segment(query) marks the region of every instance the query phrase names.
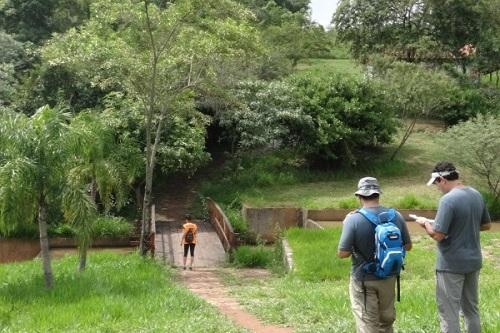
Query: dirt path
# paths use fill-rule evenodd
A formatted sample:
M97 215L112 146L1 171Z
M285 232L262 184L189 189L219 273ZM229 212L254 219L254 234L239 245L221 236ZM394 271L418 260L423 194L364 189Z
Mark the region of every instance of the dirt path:
M219 311L225 315L237 325L255 333L292 333L293 329L271 325L265 325L255 316L247 312L235 299L230 296L228 291L217 275L216 269L199 269L192 271L181 271L181 279L188 289L219 309ZM256 274L262 274L259 269Z

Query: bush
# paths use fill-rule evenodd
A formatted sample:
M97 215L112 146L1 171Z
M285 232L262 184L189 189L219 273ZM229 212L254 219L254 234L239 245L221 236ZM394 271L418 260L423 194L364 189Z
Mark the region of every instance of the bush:
M63 224L57 224L53 226L51 225L48 230L48 233L50 237L62 237L71 238L75 236L76 232L73 226L69 225L71 224L61 223Z
M496 201L494 197L491 193L483 192L482 193L482 194L485 200L488 211L492 220L494 221L496 220L500 220L500 199L497 198Z
M225 212L226 216L233 227L234 232L239 233L244 233L248 230L248 226L246 222L241 215L241 214L238 210L232 209L226 209Z
M92 227L93 233L93 237L127 237L131 235L133 231L133 225L125 220L124 218L111 216L104 216L102 217L98 217L94 222Z
M397 201L396 206L396 208L403 209L423 209L431 207L435 206L434 205L433 200L429 198L427 198L419 197L413 194L407 194Z
M127 237L131 235L134 229L133 225L121 217L107 216L102 216L95 219L92 223L92 238L109 237ZM52 226L49 227L48 232L50 237L66 237L71 238L76 236L77 232L76 228L70 224L65 223Z
M358 208L360 204L358 199L355 197L351 197L353 198L347 198L339 200L339 208L346 209L353 209Z
M272 263L273 257L273 248L267 248L263 245L253 246L248 246L244 245L237 248L232 254L232 263L237 267L268 267Z
M382 145L390 142L396 133L396 123L391 110L387 107L375 81L361 81L348 76L332 75L334 76L297 76L290 79L291 85L295 87L293 91L296 101L301 107L303 112L310 120L290 130L289 140L297 140L295 144L301 152L313 160L320 161L343 161L353 165L360 157L364 156L364 150Z

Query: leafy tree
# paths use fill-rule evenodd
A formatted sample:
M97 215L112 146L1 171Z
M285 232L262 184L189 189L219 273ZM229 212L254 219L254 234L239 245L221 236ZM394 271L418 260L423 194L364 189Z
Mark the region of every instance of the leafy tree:
M363 0L354 1L346 0L341 0L334 15L332 20L341 40L350 42L353 55L357 58L366 61L368 55L375 53L389 54L407 61L414 61L422 56L422 44L427 44L427 17L429 12L427 3L423 0L383 0L379 1Z
M23 41L30 41L38 44L49 38L52 32L62 32L71 27L79 25L88 15L88 8L90 0L5 0L0 5L0 26L7 32L15 35L16 39Z
M438 41L445 51L450 52L456 60L462 67L463 73L466 73L467 64L470 58L468 54L463 52L463 47L469 45L476 46L480 38L480 21L486 19L481 16L477 6L480 0L455 0L451 1L433 0L428 0L430 7L430 12L429 23L433 26L431 34Z
M184 119L192 113L194 104L185 102L194 98L194 88L208 82L214 75L213 69L222 59L245 56L254 49L257 41L255 32L248 24L249 13L230 1L178 1L164 8L159 7L149 1L129 1L117 3L109 0L100 0L92 4L90 19L79 31L73 30L53 40L44 50L44 56L51 64L64 64L78 70L80 74L88 77L93 84L102 88L118 86L142 104L145 152L145 183L141 239L141 251L144 255L148 249L145 241L149 233L152 183L163 131L170 128L169 123L176 115Z
M244 81L239 84L234 90L234 101L233 106L219 112L216 116L216 120L225 130L226 139L230 142L232 152L249 150L261 147L267 148L294 147L301 139L293 136L292 129L301 126L309 121L309 117L303 114L299 105L292 94L294 87L286 82Z
M449 128L446 132L442 133L439 141L443 148L442 152L447 156L458 164L468 169L483 187L487 188L497 203L500 199L500 117L497 115L483 115L479 114L477 117Z
M402 138L400 143L390 158L394 159L397 154L411 135L417 120L422 118L431 117L435 113L445 108L452 103L451 96L455 95L458 88L456 84L445 73L418 65L409 63L395 62L387 71L384 77L385 83L385 92L388 104L393 107L396 113L403 122L404 129Z
M71 191L65 187L65 161L66 157L65 140L69 116L58 109L52 109L46 106L41 108L31 117L4 110L1 116L0 145L3 153L0 162L0 227L5 234L9 234L16 226L36 220L39 226L41 253L46 287L51 288L53 284L53 278L50 259L47 229L47 218L49 206L59 202L62 192L65 198L64 211L76 219L85 215L94 208L84 191Z
M18 82L18 78L16 75L16 68L19 68L23 66L25 56L24 51L23 44L17 41L10 35L0 30L0 48L2 51L0 54L0 106L11 104Z
M354 164L364 156L363 151L368 148L372 148L390 142L396 131L391 109L387 108L375 82L369 81L358 81L350 77L341 77L336 75L331 77L321 77L299 76L290 79L290 83L294 88L294 97L300 106L305 117L308 121L296 127L291 130L291 137L300 138L299 145L301 152L313 160L330 162L335 161L341 161L347 164Z

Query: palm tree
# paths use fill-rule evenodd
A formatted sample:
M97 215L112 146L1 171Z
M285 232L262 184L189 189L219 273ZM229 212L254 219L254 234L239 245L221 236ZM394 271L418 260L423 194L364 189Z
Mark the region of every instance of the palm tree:
M139 150L137 153L139 162L134 162L133 150L127 150L127 143L118 142L112 128L106 125L98 114L91 112L81 112L72 122L69 128L67 143L70 152L68 162L68 185L64 197L65 215L67 220L77 227L80 260L79 267L80 271L84 270L86 265L87 250L92 240L92 220L91 207L101 203L106 214L113 207L120 208L125 204L135 172L134 164L142 163Z
M47 213L49 205L56 204L64 187L65 177L64 167L66 154L65 147L65 137L70 116L60 109L44 106L37 110L33 116L29 117L25 115L4 110L0 111L0 148L2 155L0 162L0 228L3 233L7 234L15 229L17 225L34 221L38 221L45 284L47 288L52 288L53 280L47 231Z

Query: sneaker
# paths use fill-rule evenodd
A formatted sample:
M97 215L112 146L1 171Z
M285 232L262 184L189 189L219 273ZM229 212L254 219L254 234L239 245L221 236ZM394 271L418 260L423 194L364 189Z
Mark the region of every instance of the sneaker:
M184 265L183 270L186 270L186 266L185 267Z
M193 270L193 268L191 267L189 267L189 270Z

